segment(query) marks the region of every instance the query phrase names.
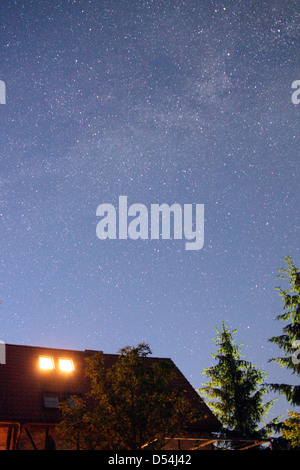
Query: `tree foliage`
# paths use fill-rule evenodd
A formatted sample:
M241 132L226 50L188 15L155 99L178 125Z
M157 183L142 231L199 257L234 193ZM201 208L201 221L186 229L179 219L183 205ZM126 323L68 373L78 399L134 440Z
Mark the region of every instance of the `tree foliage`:
M283 328L283 333L278 336L271 337L269 341L275 344L284 352L284 356L270 359L270 361L278 363L281 367L285 367L293 372L291 373L299 376L300 372L300 362L297 356L297 349L300 350L300 272L296 267L291 257L285 257L286 267L279 270L280 274L276 277L286 280L289 286L285 289L278 287L279 294L283 302L283 313L277 316L276 320L288 322ZM270 389L284 395L289 403L293 405L300 405L300 386L285 384L270 384Z
M90 381L90 390L86 397L82 398L75 397L72 406L67 403L62 404L62 421L59 426L59 431L66 439L84 449L122 449L137 450L150 443L158 445L162 438L170 437L175 433L182 431L187 421L192 421L200 418L199 412L192 402L186 398L184 392L171 386L174 375L174 366L172 362L163 360L150 362L144 360L151 352L147 344L142 343L135 347L126 347L121 350L117 360L109 369L105 363L105 359L103 353L97 353L87 359L86 374Z
M289 416L283 423L282 430L282 434L285 439L289 442L292 448L296 448L299 449L300 447L300 414L294 411L288 411L288 416Z
M243 360L240 351L240 345L234 345L233 335L237 330L231 330L226 329L224 322L222 325L222 330L217 330L217 335L214 340L218 348L216 354L211 354L217 362L215 366L204 369L204 373L211 380L200 389L210 401L209 404L225 428L236 433L240 436L245 436L249 437L257 431L258 426L261 422L262 418L268 411L272 405L273 401L264 404L263 400L266 390L262 385L266 375L265 373L260 371L249 362Z

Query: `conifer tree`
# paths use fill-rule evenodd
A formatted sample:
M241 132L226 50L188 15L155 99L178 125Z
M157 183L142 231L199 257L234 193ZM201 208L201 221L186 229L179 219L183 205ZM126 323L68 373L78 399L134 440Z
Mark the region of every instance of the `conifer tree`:
M276 317L276 320L288 322L283 328L283 333L278 336L271 337L269 341L275 344L284 352L284 356L270 359L270 362L277 362L281 367L285 367L298 377L300 374L300 362L299 358L300 346L300 272L296 267L291 257L285 257L286 268L281 268L277 277L288 281L288 286L285 290L280 287L277 288L282 299L284 312ZM282 384L270 384L270 389L285 396L288 402L294 405L300 405L300 386L296 385Z
M284 438L288 441L292 449L296 449L299 450L300 448L300 414L296 412L292 411L288 411L288 418L284 421L282 429L282 434Z
M216 415L223 425L227 430L236 432L240 436L245 436L249 437L257 433L257 429L263 417L272 405L274 400L264 404L263 398L267 391L262 385L266 376L265 372L261 372L249 362L243 360L240 351L240 345L234 345L233 335L237 330L227 330L223 322L221 331L217 330L217 335L214 340L218 348L217 353L212 355L217 361L217 365L205 369L204 372L211 381L203 386L200 390L207 398L213 400L207 403L213 408ZM268 435L261 432L261 437Z

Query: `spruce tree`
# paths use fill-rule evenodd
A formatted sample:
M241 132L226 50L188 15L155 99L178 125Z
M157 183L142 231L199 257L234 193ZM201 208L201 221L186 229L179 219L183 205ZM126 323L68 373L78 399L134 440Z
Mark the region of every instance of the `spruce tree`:
M283 308L284 312L275 318L288 323L283 328L283 334L269 338L269 341L275 344L284 352L284 356L270 359L270 362L277 362L281 367L285 367L298 377L300 374L300 362L299 358L300 344L300 272L296 267L291 256L284 258L287 266L279 270L280 274L276 277L282 279L288 282L288 287L284 289L280 287L276 288L283 302ZM280 384L270 384L270 389L285 396L288 402L294 405L300 405L300 386L285 384Z
M283 437L287 440L290 445L292 449L296 449L299 450L300 448L300 414L296 412L290 411L288 413L288 417L284 422L282 428L282 433Z
M217 335L214 340L218 348L217 353L212 355L218 363L215 366L204 369L204 372L211 381L204 385L200 390L208 399L213 400L207 403L213 408L216 415L223 425L225 429L235 432L239 437L244 436L249 437L257 433L257 429L263 417L272 405L274 400L264 404L262 399L267 391L262 385L266 376L265 372L260 371L249 362L243 360L240 351L240 345L234 345L233 335L237 330L227 330L223 322L221 331L217 330ZM267 437L261 430L261 436Z

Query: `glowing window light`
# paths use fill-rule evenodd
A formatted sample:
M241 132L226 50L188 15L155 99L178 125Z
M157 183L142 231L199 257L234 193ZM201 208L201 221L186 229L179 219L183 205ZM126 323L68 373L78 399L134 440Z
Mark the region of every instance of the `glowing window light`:
M61 371L70 372L74 370L74 365L72 360L70 359L59 359L59 367Z
M54 362L52 357L41 357L43 356L39 357L39 367L44 370L50 370L54 369Z

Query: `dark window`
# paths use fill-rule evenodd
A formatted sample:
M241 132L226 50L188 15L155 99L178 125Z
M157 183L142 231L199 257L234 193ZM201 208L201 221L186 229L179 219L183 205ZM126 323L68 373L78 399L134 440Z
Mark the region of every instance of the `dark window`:
M43 395L43 399L44 405L46 408L57 409L59 408L59 398L58 394L49 393L44 393Z

